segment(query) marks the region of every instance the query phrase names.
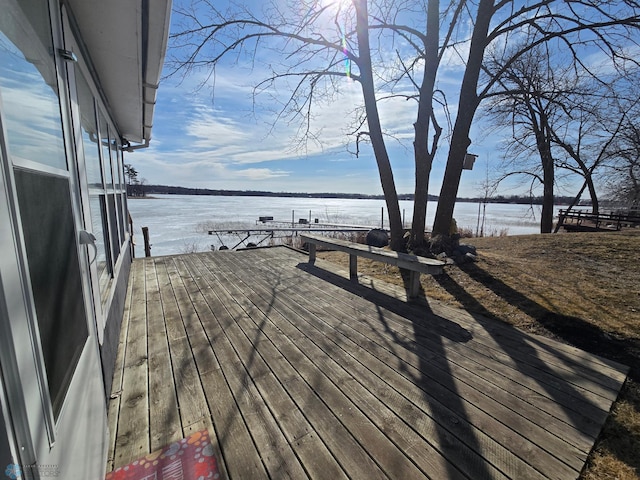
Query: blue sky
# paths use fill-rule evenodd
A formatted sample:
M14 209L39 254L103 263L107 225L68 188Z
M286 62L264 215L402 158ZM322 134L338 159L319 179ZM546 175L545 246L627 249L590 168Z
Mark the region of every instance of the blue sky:
M311 128L320 140L301 143L296 137L300 123L283 120L273 125L278 104L288 92L285 85L258 97L254 104L252 87L266 75L261 65L278 60L267 57L272 54L265 50L265 57L254 63L238 55L218 65L214 77L205 71L195 72L185 78L175 77L164 79L158 92L152 136L151 147L128 155L126 161L134 166L147 183L218 189L261 190L280 192L332 192L380 194L381 190L376 164L369 144L361 145L358 158L347 150L354 150L353 138L346 135L353 123L353 111L361 102L360 85L347 78L340 79L339 92L332 100L314 108ZM414 189L413 154L412 143L415 112L414 103L401 99L382 101L379 106L384 128L394 134L387 141L398 193L412 193ZM499 139L488 133L479 120L471 133L472 144L468 151L479 156L473 171L464 171L458 196L470 197L482 195L480 186L485 178L487 166L491 171L500 159ZM459 59L452 58L444 62L438 86L447 92L448 97L455 100L448 107L454 119L456 110L455 99L462 75ZM444 135L432 171L429 193L439 194L448 147ZM527 187L504 184L499 193L507 195L525 192ZM174 0L174 9L182 7L185 0ZM172 15L173 31L180 16Z

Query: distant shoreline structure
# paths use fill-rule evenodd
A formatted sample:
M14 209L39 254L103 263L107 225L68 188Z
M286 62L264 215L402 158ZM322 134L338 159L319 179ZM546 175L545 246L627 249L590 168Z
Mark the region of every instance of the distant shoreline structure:
M140 186L128 185L128 193L130 198L149 198L149 195L159 194L168 195L189 195L222 196L268 197L291 198L311 198L385 200L383 195L376 195L341 193L330 193L276 192L249 190L236 190L193 188L188 187L157 185L144 185L144 196L140 196ZM542 197L533 197L514 195L509 196L497 195L486 200L486 203L524 204L542 205ZM560 196L555 198L555 205L568 205L573 201L573 197ZM485 202L485 198L465 198L461 197L456 200L460 202L479 203ZM410 201L414 199L414 194L398 194L398 200ZM437 202L440 197L430 194L427 200ZM581 201L578 206L591 206L590 201Z

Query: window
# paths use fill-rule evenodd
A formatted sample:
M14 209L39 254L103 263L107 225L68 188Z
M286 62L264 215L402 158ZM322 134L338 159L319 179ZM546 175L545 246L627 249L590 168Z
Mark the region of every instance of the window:
M88 330L76 238L76 231L57 83L57 76L47 2L43 0L0 0L0 91L2 109L1 113L6 135L3 139L13 171L17 201L17 215L20 222L25 255L23 259L29 272L33 310L36 318L33 327L38 329L31 338L36 352L41 352L44 365L42 381L46 379L53 417L57 419L81 353L88 337Z
M118 195L119 213L121 216L120 228L121 234L121 241L124 242L125 238L125 234L128 230L128 226L129 222L128 217L128 213L126 199L126 186L124 176L124 171L123 152L122 145L118 144L117 154L118 160L118 171L120 180L118 190L119 194Z
M19 7L15 2L8 0L0 0L0 87L2 91L2 109L7 136L11 139L9 147L14 165L35 162L55 169L66 170L67 166L63 138L58 95L56 70L51 54L53 47L47 7L45 1L20 2Z
M82 286L76 247L75 232L68 179L38 172L16 169L15 178L31 283L50 395L55 419L58 415L74 371L88 335L82 292Z
M107 253L107 246L109 242L108 232L105 212L104 201L105 196L100 158L100 150L96 120L96 114L94 98L86 80L80 72L76 69L76 85L80 116L83 145L77 147L83 149L86 168L86 173L89 192L89 204L92 232L96 238L96 262L101 293L104 293L109 281L111 270L110 266L111 260Z

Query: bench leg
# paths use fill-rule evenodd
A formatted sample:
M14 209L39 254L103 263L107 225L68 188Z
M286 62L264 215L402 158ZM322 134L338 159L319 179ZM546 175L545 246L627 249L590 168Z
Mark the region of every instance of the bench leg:
M357 281L358 277L357 270L357 255L350 254L349 265L349 271L350 279L353 280Z
M308 243L309 253L309 264L314 264L316 259L316 244L314 243Z
M415 299L418 297L420 290L420 272L412 271L410 273L410 277L408 297L410 299Z

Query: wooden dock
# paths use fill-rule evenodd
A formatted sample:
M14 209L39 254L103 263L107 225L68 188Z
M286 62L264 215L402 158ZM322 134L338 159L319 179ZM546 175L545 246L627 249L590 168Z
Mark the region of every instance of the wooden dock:
M208 428L226 475L232 479L292 478L503 479L575 479L579 474L626 376L627 368L569 346L433 302L406 303L405 293L383 283L357 284L325 261L319 268L307 265L307 257L284 246L234 252L221 252L138 259L133 264L109 411L112 440L109 453L109 469L121 466L203 428Z
M601 213L594 213L589 211L579 210L561 210L559 211L558 222L556 228L556 232L561 228L569 232L615 231L619 231L624 228L636 228L640 227L640 216L631 214Z

